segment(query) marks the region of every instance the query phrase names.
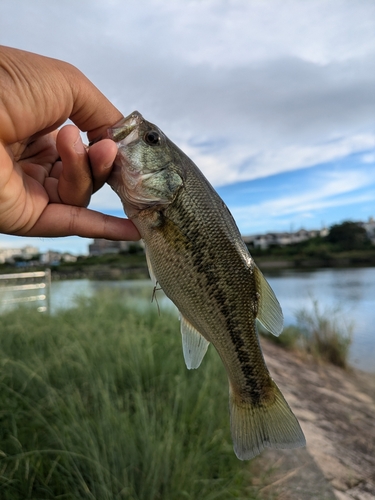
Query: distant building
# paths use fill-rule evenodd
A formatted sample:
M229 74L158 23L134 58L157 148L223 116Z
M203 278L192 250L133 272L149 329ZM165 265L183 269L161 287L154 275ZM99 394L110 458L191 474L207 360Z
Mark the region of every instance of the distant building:
M143 247L143 244L141 242L121 241L115 241L104 239L96 238L89 246L89 254L92 256L98 256L106 254L116 254L122 252L129 252L130 249L135 246Z
M0 248L0 263L10 262L13 263L15 259L22 259L26 261L32 259L34 256L39 254L39 249L35 247L31 246L26 246L22 248L11 249L13 248Z
M371 240L372 244L375 244L375 221L374 217L370 216L367 222L361 223L361 225L366 231L368 238Z
M61 253L56 251L52 251L50 250L41 255L40 261L44 264L51 265L57 265L61 262L75 262L77 261L77 257L69 253Z
M287 245L299 243L318 236L325 236L329 233L325 227L321 230L309 230L301 229L295 232L278 232L254 235L247 236L243 236L243 240L248 246L256 248L266 249L273 246L287 246Z

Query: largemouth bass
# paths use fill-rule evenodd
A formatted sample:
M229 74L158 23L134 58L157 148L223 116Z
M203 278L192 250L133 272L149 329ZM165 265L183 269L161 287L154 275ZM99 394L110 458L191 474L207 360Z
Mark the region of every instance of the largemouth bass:
M108 136L118 144L118 154L108 182L121 199L126 213L138 229L145 243L147 260L151 277L180 310L182 342L185 361L188 368L198 368L210 342L215 346L229 377L231 431L235 453L239 459L251 459L266 447L279 448L293 448L305 445L305 438L297 420L269 373L260 348L256 325L257 320L275 336L282 332L283 320L281 308L271 288L254 262L227 207L194 163L154 125L145 120L137 111L108 130Z

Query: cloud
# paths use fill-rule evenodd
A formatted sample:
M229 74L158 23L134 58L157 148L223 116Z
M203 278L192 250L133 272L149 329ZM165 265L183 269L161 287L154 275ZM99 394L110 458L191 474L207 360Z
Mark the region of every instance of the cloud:
M368 164L370 164L375 163L375 152L373 153L364 154L362 157L362 162Z
M375 145L375 134L363 134L355 136L347 137L321 144L311 145L289 145L282 148L258 151L254 151L250 157L246 157L247 152L243 151L243 158L240 151L226 152L226 158L218 156L217 160L213 156L201 155L191 148L191 156L214 185L218 187L230 183L255 179L270 176L282 172L297 170L335 161L360 152L373 149ZM372 158L370 153L363 158L368 159Z
M356 2L349 0L274 0L272 4L258 0L184 0L169 2L162 0L107 0L90 0L55 2L47 0L19 3L12 0L3 0L0 4L0 27L2 43L66 60L79 67L125 115L137 109L149 120L157 124L182 149L192 158L216 187L284 174L313 169L325 162L328 170L335 168L336 162L362 152L363 166L373 163L375 107L375 42L374 31L375 3L371 0ZM335 202L329 193L320 199L312 198L306 191L307 199L297 196L280 208L286 220L294 210L307 214ZM94 196L91 207L121 213L121 203L108 187ZM354 184L342 196L341 202L361 199ZM266 198L263 215L274 206ZM278 213L276 201L273 213Z
M319 64L327 64L333 61L343 61L357 55L366 56L374 49L372 44L374 4L367 0L355 4L349 0L343 1L307 0L300 2L293 0L273 0L271 9L269 4L260 1L236 0L208 0L202 1L192 0L169 2L155 0L145 2L127 1L127 8L122 11L122 2L110 2L105 4L91 1L87 17L101 15L105 34L120 44L129 39L133 40L133 46L139 44L146 45L152 38L155 42L151 55L155 55L162 46L167 54L190 65L205 64L214 67L234 67L261 60L279 58L287 54ZM118 8L117 16L113 16L111 9Z
M304 184L295 189L294 183L286 194L279 193L262 202L257 202L232 208L232 213L242 232L255 232L256 228L270 227L275 226L275 221L286 221L297 218L301 219L315 215L323 209L353 205L375 200L375 192L372 187L375 181L375 172L362 169L346 169L342 171L335 171L322 172L318 175L309 177Z

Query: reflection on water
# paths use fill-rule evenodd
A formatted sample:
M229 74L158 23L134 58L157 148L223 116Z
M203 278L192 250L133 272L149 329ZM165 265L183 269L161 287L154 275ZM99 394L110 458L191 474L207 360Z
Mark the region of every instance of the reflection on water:
M375 268L359 268L355 269L325 269L310 271L287 270L267 272L265 274L281 304L284 313L285 325L295 323L295 313L302 308L312 310L314 300L318 301L321 311L337 309L342 312L343 320L354 325L354 334L350 360L351 364L360 368L375 372ZM153 286L150 280L114 281L71 280L52 283L51 300L51 311L55 313L58 309L74 307L77 296L82 296L90 297L100 290L110 289L120 289L123 293L125 300L136 308L143 308L152 301L153 293ZM160 290L156 294L157 304L153 305L162 309L166 307L176 309Z

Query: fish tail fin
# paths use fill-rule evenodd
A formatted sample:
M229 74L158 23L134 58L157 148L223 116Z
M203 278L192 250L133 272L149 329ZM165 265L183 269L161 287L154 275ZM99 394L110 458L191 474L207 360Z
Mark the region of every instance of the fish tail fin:
M271 379L273 397L268 401L255 405L250 402L243 401L230 387L230 412L231 428L234 450L238 458L242 460L248 460L259 454L266 447L279 449L300 447L306 444L304 435L297 419L290 408L276 384Z

